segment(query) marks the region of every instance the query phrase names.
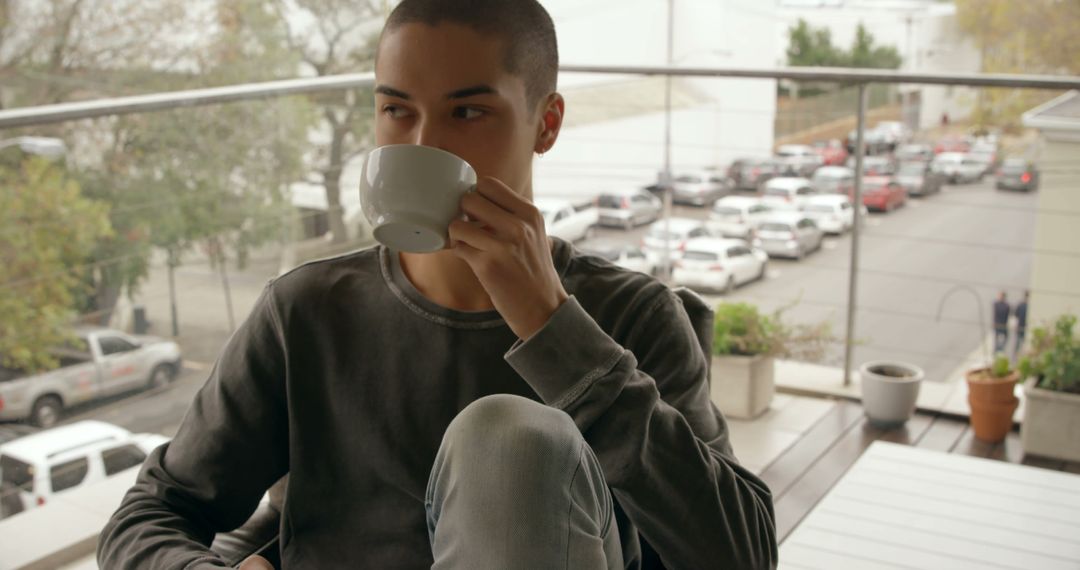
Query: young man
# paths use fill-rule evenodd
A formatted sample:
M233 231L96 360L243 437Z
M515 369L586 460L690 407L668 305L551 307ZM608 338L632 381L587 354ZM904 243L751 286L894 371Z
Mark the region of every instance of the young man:
M376 143L429 144L469 160L482 178L477 193L461 200L469 219L450 225L452 248L433 254L398 253L381 246L301 267L271 282L243 326L232 338L173 441L154 452L101 537L98 560L103 568L213 568L222 563L206 548L215 534L243 523L270 484L289 473L281 524L282 565L300 568L592 569L597 568L774 568L777 554L771 494L764 483L736 463L724 419L709 400L704 355L678 297L659 281L576 253L567 243L546 237L542 218L532 204L531 160L554 145L563 120L564 100L555 91L558 59L553 22L536 0L405 0L392 12L381 39L376 64ZM263 569L266 561L250 558L242 567Z
M1027 322L1028 304L1030 297L1030 291L1025 291L1023 299L1017 304L1014 310L1017 322L1015 345L1013 349L1013 361L1019 359L1026 335Z
M993 304L994 350L994 354L1002 354L1005 352L1008 339L1008 323L1010 315L1012 311L1011 305L1007 302L1007 294L1003 291L999 293L998 299Z

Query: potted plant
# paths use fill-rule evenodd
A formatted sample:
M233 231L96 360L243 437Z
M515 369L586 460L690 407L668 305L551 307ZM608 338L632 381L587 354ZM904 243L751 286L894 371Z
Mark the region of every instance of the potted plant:
M871 424L883 428L891 428L903 425L914 414L922 380L925 376L923 370L917 366L900 362L882 361L864 363L860 368L860 386L864 412Z
M758 416L769 408L774 394L774 364L777 357L798 359L808 361L821 361L828 345L834 339L828 322L806 325L788 325L783 320L784 307L771 314L762 314L756 306L744 303L727 303L717 306L714 317L711 399L725 416L738 419L750 419Z
M1021 441L1025 452L1070 461L1080 461L1080 340L1073 337L1077 319L1076 315L1063 315L1055 322L1052 330L1045 327L1033 329L1031 349L1020 362L1020 375L1028 380L1024 383L1025 407L1021 429Z
M966 374L969 395L968 399L971 411L970 422L976 438L991 443L1001 442L1013 427L1013 416L1019 402L1015 395L1015 387L1020 377L1019 372L1013 369L1008 358L1003 355L998 355L991 366L970 370Z

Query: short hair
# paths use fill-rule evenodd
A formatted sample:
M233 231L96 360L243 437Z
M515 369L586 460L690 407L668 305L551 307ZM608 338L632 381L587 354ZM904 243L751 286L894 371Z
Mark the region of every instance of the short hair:
M421 23L432 26L447 22L463 25L479 33L498 36L504 44L504 66L507 71L522 78L525 82L527 102L530 108L535 107L542 98L556 90L559 60L554 24L548 12L535 0L402 0L389 16L383 30L383 35L406 24Z

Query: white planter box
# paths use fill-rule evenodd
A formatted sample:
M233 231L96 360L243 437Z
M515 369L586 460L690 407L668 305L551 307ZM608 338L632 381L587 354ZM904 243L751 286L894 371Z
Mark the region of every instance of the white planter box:
M726 417L738 419L751 419L758 416L769 408L774 394L774 361L773 357L755 356L728 356L712 355L711 399Z
M1035 387L1035 379L1031 378L1024 385L1025 402L1021 432L1021 439L1024 452L1037 455L1072 461L1080 461L1080 395L1043 389Z

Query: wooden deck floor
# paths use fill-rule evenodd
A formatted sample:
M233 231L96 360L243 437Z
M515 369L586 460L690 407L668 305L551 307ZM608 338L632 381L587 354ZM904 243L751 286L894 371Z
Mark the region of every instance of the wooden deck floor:
M802 437L762 471L761 476L772 488L777 518L778 540L782 542L840 479L871 444L879 440L922 448L1034 466L1057 471L1080 473L1080 464L1023 455L1018 433L1012 431L1001 444L988 444L975 438L967 422L940 415L917 414L903 428L887 430L876 428L868 423L859 404L847 401L837 401L836 405Z

